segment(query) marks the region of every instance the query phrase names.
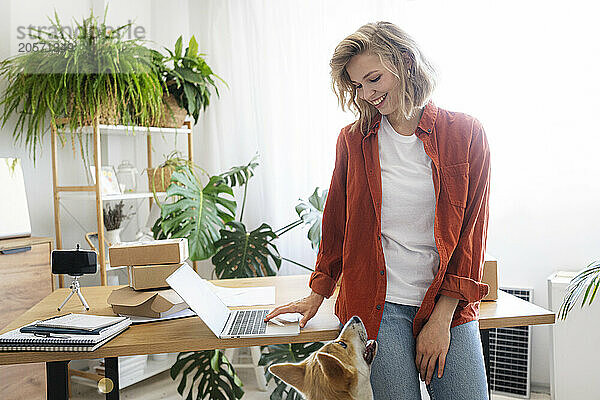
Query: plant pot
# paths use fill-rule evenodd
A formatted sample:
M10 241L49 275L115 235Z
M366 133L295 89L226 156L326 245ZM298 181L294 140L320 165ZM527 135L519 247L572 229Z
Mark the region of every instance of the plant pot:
M173 172L173 169L169 167L161 167L157 169L153 168L147 168L149 190L156 192L165 192L167 188L170 184L171 176Z
M169 94L170 95L163 95L163 105L162 116L156 125L160 127L177 128L181 128L184 122L187 115L187 111L182 107L177 104L177 101L173 95Z
M106 233L105 237L105 241L109 243L109 246L116 244L121 243L120 232L121 234L122 228L116 228L118 229L111 230L107 230Z

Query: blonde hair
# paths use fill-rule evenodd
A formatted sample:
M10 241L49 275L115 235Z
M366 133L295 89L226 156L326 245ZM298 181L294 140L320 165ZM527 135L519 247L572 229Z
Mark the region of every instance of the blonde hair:
M373 54L378 55L383 65L399 79L398 103L401 111L405 118L409 119L416 109L425 105L432 93L436 85L436 73L432 65L424 56L413 39L408 34L392 23L386 22L377 22L363 25L358 30L341 41L336 47L330 62L332 82L332 86L342 110L349 109L359 116L352 128L359 129L364 135L379 112L374 106L358 97L356 86L351 83L346 67L352 57L359 54Z

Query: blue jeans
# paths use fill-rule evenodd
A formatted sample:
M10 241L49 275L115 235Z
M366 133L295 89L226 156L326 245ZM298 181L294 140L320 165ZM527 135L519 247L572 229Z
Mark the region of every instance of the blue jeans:
M419 373L415 364L415 340L412 334L412 326L418 307L397 304L386 302L379 332L377 337L378 351L372 365L371 380L375 400L410 400L421 399ZM442 378L438 378L437 364L430 384L427 389L432 400L488 400L487 384L478 321L472 321L450 329L451 341Z

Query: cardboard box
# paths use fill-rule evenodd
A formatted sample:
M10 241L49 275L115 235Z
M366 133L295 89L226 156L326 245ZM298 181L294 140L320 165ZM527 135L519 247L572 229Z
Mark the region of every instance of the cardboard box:
M157 318L163 317L188 308L188 306L184 301L174 290L170 289L155 291L136 291L128 286L114 290L109 296L107 301L112 307L114 313L118 314L139 316Z
M169 284L166 282L166 278L186 263L180 263L178 264L155 265L145 266L128 266L129 286L135 290L169 288Z
M498 281L497 264L497 260L489 258L491 259L484 261L482 283L488 284L490 289L488 295L481 300L485 301L494 301L498 299Z
M176 239L157 240L146 242L127 242L114 245L109 248L109 257L111 266L140 266L170 264L180 264L189 257L187 238L178 238Z

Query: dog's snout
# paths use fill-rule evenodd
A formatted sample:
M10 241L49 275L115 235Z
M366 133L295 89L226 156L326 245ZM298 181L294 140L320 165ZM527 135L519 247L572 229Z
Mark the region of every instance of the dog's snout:
M362 322L360 318L357 316L353 316L352 318L352 322L355 323L360 323Z

